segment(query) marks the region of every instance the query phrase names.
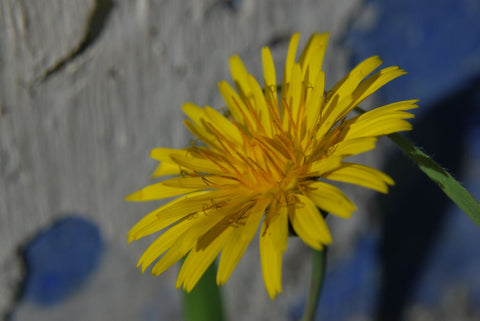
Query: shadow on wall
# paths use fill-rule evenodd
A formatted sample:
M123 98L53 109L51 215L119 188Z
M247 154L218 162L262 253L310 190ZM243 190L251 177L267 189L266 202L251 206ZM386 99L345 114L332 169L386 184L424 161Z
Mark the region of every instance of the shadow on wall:
M433 249L439 238L439 234L445 224L449 208L452 203L435 184L419 171L414 164L406 159L398 160L405 157L398 152L392 154L386 161L386 172L397 178L397 184L388 195L380 197L380 203L382 208L380 250L381 264L383 272L379 302L377 320L401 320L403 311L410 299ZM480 108L480 76L471 81L467 87L451 96L441 100L419 119L415 122L414 131L409 134L412 141L426 149L443 167L456 174L460 182L467 146L467 135L471 132L470 127L480 125L474 121Z
M352 66L369 56L378 54L385 62L385 66L398 65L410 72L379 91L383 103L409 99L420 99L420 107L415 111L417 118L413 120L414 130L408 135L415 144L421 146L441 165L450 171L462 182L469 179L465 174L465 165L469 163L471 173L480 173L480 71L480 20L476 18L480 13L479 1L458 0L418 1L414 0L364 0L361 12L352 19L343 41L352 51ZM379 197L382 217L378 218L382 233L378 242L381 277L379 281L380 290L375 308L376 320L404 320L405 309L420 298L434 303L429 307L445 311L438 300L447 288L440 286L455 279L473 290L465 305L472 305L477 314L480 300L480 278L476 272L480 267L480 251L472 245L480 242L478 227L447 198L413 163L398 152L390 155L386 161L385 171L395 178L397 184L388 195ZM462 311L465 315L456 315L455 319L467 317L468 311ZM480 190L470 190L478 197Z

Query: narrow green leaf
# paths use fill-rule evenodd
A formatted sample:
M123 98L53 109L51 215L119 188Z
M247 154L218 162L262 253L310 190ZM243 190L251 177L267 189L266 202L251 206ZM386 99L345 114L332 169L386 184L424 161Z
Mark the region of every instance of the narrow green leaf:
M323 251L312 249L312 273L308 301L307 301L302 321L314 321L323 285L324 278L326 267L327 247L324 247Z
M480 227L480 203L457 181L444 169L418 148L412 144L405 138L398 134L391 134L389 136L409 158L413 160L425 174L437 184L449 198L453 201Z
M216 275L217 269L214 261L204 274L193 290L189 293L183 291L183 313L185 321L220 321L224 320L224 315L220 290L216 283Z
M480 204L470 192L469 192L443 168L417 147L411 143L406 138L396 133L388 135L391 140L396 143L399 147L424 173L439 186L446 195L454 202L480 227ZM363 114L365 111L357 106L356 111Z

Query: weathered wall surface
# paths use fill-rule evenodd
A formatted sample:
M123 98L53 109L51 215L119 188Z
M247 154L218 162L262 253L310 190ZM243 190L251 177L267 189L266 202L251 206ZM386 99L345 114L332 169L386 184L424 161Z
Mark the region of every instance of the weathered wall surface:
M174 290L175 271L169 271L158 278L140 274L135 268L137 258L151 240L141 241L126 247L125 232L155 204L126 204L122 197L148 183L148 175L156 163L148 158L150 148L160 146L183 147L191 139L182 124L181 104L187 100L202 105L223 106L216 82L229 78L228 57L237 52L257 77L261 74L260 47L270 45L280 71L290 34L295 31L302 32L304 43L312 31L330 31L332 40L325 63L330 83L339 79L346 69L346 54L335 44L358 1L342 0L259 1L251 0L236 1L202 0L197 1L107 0L63 1L55 0L22 1L0 0L0 273L0 315L8 311L22 276L16 253L19 247L57 218L74 213L93 221L100 229L107 248L100 265L85 285L56 308L43 309L27 302L19 302L11 315L16 320L61 320L133 320L177 320L180 316L178 292ZM228 313L232 320L284 320L288 314L288 303L300 299L306 288L305 248L292 241L284 271L293 271L285 280L284 294L271 303L263 288L256 245L250 249L225 288Z

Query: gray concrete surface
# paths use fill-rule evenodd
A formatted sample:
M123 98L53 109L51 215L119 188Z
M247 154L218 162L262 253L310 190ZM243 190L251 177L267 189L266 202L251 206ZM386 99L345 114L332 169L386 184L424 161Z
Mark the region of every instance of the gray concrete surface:
M331 41L325 61L329 84L336 82L345 72L347 53L336 43L358 4L358 0L300 0L236 1L202 0L193 1L105 0L62 1L58 0L0 0L0 316L9 309L22 275L16 252L19 246L40 229L66 213L80 213L99 225L108 246L99 271L77 292L60 306L47 309L21 301L15 308L14 320L178 320L180 316L179 293L174 288L176 273L173 269L157 278L135 270L136 260L151 240L140 241L127 247L125 234L132 225L157 204L130 204L123 201L125 195L149 183L149 175L156 163L148 157L150 148L161 146L180 147L188 144L190 137L182 124L181 104L186 101L219 107L223 105L216 83L223 79L230 80L227 61L232 54L238 53L255 76L261 76L261 47L270 43L277 67L281 71L289 37L295 31L302 31L302 44L313 31L331 31ZM290 303L304 295L308 279L308 250L294 239L290 243L285 264L284 293L272 303L263 288L257 245L253 243L224 289L227 313L231 320L287 320L287 310Z

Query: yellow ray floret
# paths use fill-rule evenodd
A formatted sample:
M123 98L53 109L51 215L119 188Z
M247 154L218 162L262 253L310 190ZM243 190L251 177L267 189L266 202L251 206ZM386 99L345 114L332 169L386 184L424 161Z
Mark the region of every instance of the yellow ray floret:
M325 73L322 67L329 35L314 33L297 60L297 50L301 36L295 33L291 38L286 58L281 91L277 93L277 76L270 48L264 47L261 53L264 77L262 85L252 76L238 56L233 56L229 61L234 86L223 80L217 85L229 111L225 115L208 106L203 108L192 103L185 103L182 108L188 119L183 122L199 142L183 149L154 148L150 157L160 162L152 177L169 176L126 197L130 201L145 201L175 198L148 214L128 232L128 242L163 230L162 234L148 247L138 262L142 272L153 263L152 273L158 275L186 256L177 280L177 286L191 291L211 263L220 255L217 284L225 284L260 227L260 258L265 286L268 294L272 299L282 291L282 257L287 248L289 225L305 243L315 249L321 249L333 241L324 217L327 212L348 219L357 208L352 201L337 187L331 184L335 181L354 184L385 193L394 182L389 176L374 168L346 161L347 158L373 149L379 137L413 128L407 119L414 117L408 111L417 107L415 100L403 101L376 108L357 116L349 117L351 110L388 82L406 73L395 65L375 72L383 62L376 56L364 60L330 90L325 91Z

